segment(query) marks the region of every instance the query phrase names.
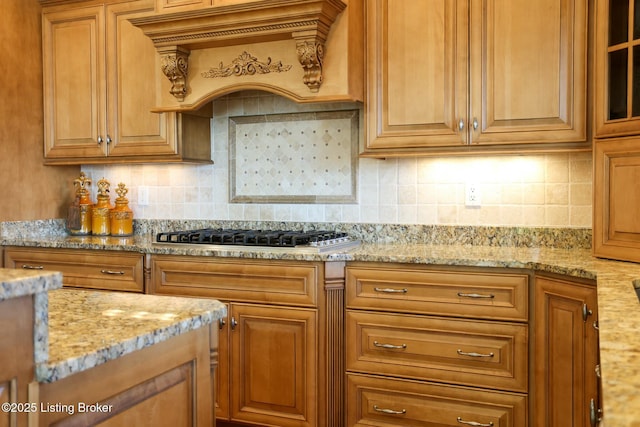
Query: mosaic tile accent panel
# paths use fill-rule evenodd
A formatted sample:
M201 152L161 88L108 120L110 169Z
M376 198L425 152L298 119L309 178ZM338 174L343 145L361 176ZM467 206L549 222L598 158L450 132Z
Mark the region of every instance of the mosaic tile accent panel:
M236 203L356 203L359 116L357 110L334 111L229 117L229 147L230 201Z

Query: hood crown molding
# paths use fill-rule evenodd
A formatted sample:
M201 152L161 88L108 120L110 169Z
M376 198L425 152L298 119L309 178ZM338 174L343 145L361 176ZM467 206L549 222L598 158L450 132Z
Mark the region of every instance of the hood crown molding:
M171 94L182 102L187 91L188 59L190 50L292 39L296 41L296 52L304 73L304 82L311 92L317 92L322 82L322 64L326 39L332 25L347 5L340 0L261 0L245 3L222 6L215 6L189 11L157 14L130 19L131 23L141 29L153 42L161 57L164 64L174 64L178 61L182 62L180 67L163 65L163 71L172 84Z

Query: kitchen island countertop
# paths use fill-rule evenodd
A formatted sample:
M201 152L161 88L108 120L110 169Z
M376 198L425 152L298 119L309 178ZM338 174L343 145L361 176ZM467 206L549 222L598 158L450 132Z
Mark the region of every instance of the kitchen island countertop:
M52 382L94 367L127 354L210 324L226 315L226 306L217 300L133 294L121 292L108 292L68 289L60 289L49 293L49 355L47 361L36 365L36 378L38 382Z
M495 246L368 243L346 252L333 254L301 254L294 251L255 251L232 248L228 250L210 250L193 247L164 247L153 245L149 237L140 236L132 238L68 237L36 240L4 239L1 243L5 245L64 248L135 251L142 253L178 255L321 261L348 261L387 262L484 267L518 268L595 280L597 284L600 336L600 349L604 404L604 419L607 427L623 427L638 426L637 421L640 417L640 304L634 288L640 286L640 264L599 259L594 257L589 249L563 249L540 247Z
M0 269L0 301L34 295L34 344L35 378L38 382L52 382L91 368L124 355L210 324L226 315L226 306L217 300L133 294L121 292L107 292L67 289L62 289L62 275L57 272L9 269Z

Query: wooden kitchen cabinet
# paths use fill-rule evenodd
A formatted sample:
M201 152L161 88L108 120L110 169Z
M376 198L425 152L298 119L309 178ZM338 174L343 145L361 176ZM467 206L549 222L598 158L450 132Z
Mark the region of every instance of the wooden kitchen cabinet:
M474 425L526 426L528 417L529 368L529 344L528 309L529 277L527 273L493 269L436 268L429 266L404 264L351 262L346 266L346 318L347 426L462 425L463 421Z
M640 262L640 217L638 213L640 207L640 136L597 140L594 145L594 207L593 230L593 252L595 256L628 261Z
M637 213L640 208L640 190L637 185L640 180L640 86L636 81L640 73L640 21L637 16L637 7L633 1L623 0L615 2L606 1L596 2L597 11L596 16L595 85L596 89L594 123L594 133L596 137L593 150L594 178L593 252L595 256L628 261L640 262L640 220Z
M214 426L213 413L208 409L212 404L211 371L215 370L217 335L206 326L167 339L88 369L49 383L31 383L29 391L29 402L38 402L46 408L56 405L72 407L74 411L46 410L31 414L30 421L36 426L93 426L97 425L114 427L127 426ZM100 404L100 410L88 406ZM83 411L80 402L86 405Z
M640 87L636 80L640 72L640 22L633 11L637 14L637 3L632 0L621 0L617 1L596 1L595 26L595 93L594 136L604 137L640 134Z
M532 348L533 370L533 426L558 427L595 425L589 421L599 417L598 410L599 394L596 367L598 363L597 316L597 300L596 289L593 283L538 275L535 279L535 291L534 295L535 317L532 324L535 340Z
M41 0L46 5L43 10L44 145L45 164L86 164L90 163L180 161L211 162L210 145L210 104L197 111L186 113L156 113L151 111L156 104L156 95L161 73L160 61L152 42L127 19L154 12L154 0L141 0L104 4L100 1L58 5L51 1Z
M348 379L348 411L347 426L352 427L382 426L389 427L426 426L458 427L462 426L509 427L523 427L527 425L527 399L525 395L459 387L442 384L411 381L386 378L355 374L349 374Z
M587 114L587 1L547 0L532 2L525 0L418 0L408 3L401 0L367 0L366 5L366 62L367 66L365 148L361 155L371 157L482 152L588 150L586 118Z
M0 404L10 403L24 405L30 402L28 398L28 386L34 379L35 366L34 359L34 320L35 316L34 309L34 294L0 301ZM28 409L15 407L13 411L8 411L3 409L0 413L0 426L20 426L27 425Z
M301 426L343 426L343 404L344 370L337 361L343 360L343 300L344 280L341 265L326 267L324 263L163 255L151 255L149 293L164 295L210 297L228 303L228 317L220 325L219 367L216 382L217 395L216 418L225 424L244 423L256 425Z
M19 247L6 247L4 251L4 262L5 268L16 268L53 271L60 271L63 275L63 286L72 287L105 290L124 291L144 293L144 254L129 252L93 250Z

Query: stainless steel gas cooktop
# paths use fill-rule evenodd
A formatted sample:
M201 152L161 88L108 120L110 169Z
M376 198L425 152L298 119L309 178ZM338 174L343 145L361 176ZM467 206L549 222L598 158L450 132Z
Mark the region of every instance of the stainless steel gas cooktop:
M339 252L360 246L360 241L351 239L347 233L323 230L300 231L296 230L263 230L221 229L207 228L194 230L163 232L157 234L154 244L175 246L196 245L204 249L234 250L241 249L256 251L261 250L267 251L282 250L306 253L318 253Z

